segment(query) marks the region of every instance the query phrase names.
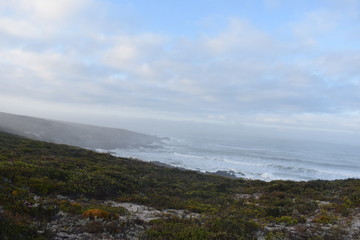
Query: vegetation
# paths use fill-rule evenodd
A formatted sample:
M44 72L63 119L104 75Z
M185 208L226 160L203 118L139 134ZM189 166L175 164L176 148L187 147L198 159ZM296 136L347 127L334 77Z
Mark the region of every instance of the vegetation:
M126 221L120 217L130 215L123 207L112 207L105 203L106 200L142 204L159 210L178 209L193 213L197 213L199 217L170 216L166 214L147 223L139 221L144 227L143 239L257 239L261 237L268 239L359 239L360 232L352 227L360 211L360 179L328 181L315 181L303 182L281 181L264 182L257 180L232 179L195 172L163 167L132 159L116 158L108 154L98 153L80 148L31 140L0 132L0 239L51 239L54 233L46 224L61 212L85 218L95 218L94 222L88 223L86 230L93 233L106 230L110 234L117 234L123 230L116 227L110 228L110 221ZM102 227L96 218L108 221L106 227Z

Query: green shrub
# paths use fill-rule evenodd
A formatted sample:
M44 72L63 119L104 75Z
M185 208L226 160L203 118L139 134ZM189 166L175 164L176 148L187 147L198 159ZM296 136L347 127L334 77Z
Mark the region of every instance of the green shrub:
M298 222L298 220L293 218L289 216L284 216L276 218L275 217L275 222L278 223L283 224L287 226L291 226L297 224Z

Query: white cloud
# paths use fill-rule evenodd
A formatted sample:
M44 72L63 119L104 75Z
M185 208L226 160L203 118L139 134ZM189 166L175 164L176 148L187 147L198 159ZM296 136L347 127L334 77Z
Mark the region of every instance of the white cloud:
M115 69L144 77L149 77L153 75L153 72L151 64L154 60L159 58L159 55L163 52L162 48L162 44L164 44L164 37L160 35L152 34L129 35L123 34L125 35L121 35L113 37L109 37L106 41L111 47L102 53L103 63Z
M170 89L175 91L179 91L190 95L202 95L203 93L203 89L200 88L193 80L185 78L181 79L175 79L171 81L170 80L169 87Z
M77 1L69 0L58 0L54 1L50 0L7 0L5 4L1 5L0 4L0 8L5 9L9 9L14 12L18 15L24 15L28 17L33 20L37 20L39 19L43 21L63 20L75 13L79 10L86 5L90 3L90 0L75 0Z
M78 0L74 1L70 0L58 0L54 1L46 0L8 0L6 1L1 1L0 8L0 33L2 32L17 37L21 37L43 39L51 38L58 34L60 34L64 27L71 27L65 25L66 23L70 24L74 24L70 19L75 19L74 17L83 9L91 4L92 0Z
M360 52L355 51L353 52L337 53L328 55L324 55L314 60L311 64L314 64L320 72L327 75L328 78L338 79L340 84L344 81L348 81L359 80L360 72Z
M0 13L13 9L0 17L0 42L7 42L0 46L0 94L17 98L51 103L44 104L44 109L55 102L65 111L67 106L87 106L90 110L92 105L109 109L124 109L134 114L166 118L201 119L227 122L232 121L293 127L328 128L359 129L359 122L350 113L358 109L360 84L358 80L360 56L358 52L343 52L319 51L313 48L303 48L303 42L310 39L319 44L323 35L331 34L343 24L342 15L329 10L309 13L292 25L292 41L285 42L273 33L264 31L247 20L233 18L229 20L227 27L216 33L184 37L140 31L126 32L109 28L86 15L76 15L94 1L47 1L43 0L25 1L7 1L7 5L0 0ZM104 19L105 23L113 24L113 19ZM74 31L84 25L86 30ZM21 99L16 105L27 103ZM89 12L96 13L97 8Z
M138 56L138 51L136 47L132 44L120 44L115 47L111 49L106 52L104 58L106 63L107 63L111 66L117 68L121 70L126 69L126 67L133 63L137 58Z
M228 28L224 31L214 37L207 38L205 41L205 45L209 50L215 54L220 54L232 52L236 51L238 54L242 52L247 54L252 53L266 53L270 50L275 52L276 48L275 43L270 36L254 27L248 22L244 20L235 19L231 19Z
M38 27L25 20L21 20L9 18L0 18L0 32L4 32L18 37L28 37L39 36L41 33L41 29Z
M6 63L14 67L15 68L20 69L37 79L37 81L41 81L45 83L59 84L63 81L57 76L62 73L58 69L64 70L68 73L71 73L71 60L60 54L55 52L49 52L39 53L30 51L26 51L21 49L15 49L7 51L0 51L0 56L4 58ZM19 80L26 81L31 81L31 78L29 78L25 75Z

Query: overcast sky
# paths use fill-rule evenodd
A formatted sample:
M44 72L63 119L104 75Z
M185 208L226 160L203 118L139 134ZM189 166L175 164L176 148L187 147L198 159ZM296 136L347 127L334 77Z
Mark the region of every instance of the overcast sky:
M149 119L212 123L230 126L268 126L276 128L312 129L321 131L360 134L360 0L337 0L290 1L284 0L185 0L179 1L151 0L0 0L0 111L50 118L121 127L121 119Z

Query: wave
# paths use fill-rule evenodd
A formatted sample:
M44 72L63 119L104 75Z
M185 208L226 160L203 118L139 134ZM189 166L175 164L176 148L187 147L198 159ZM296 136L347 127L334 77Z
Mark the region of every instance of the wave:
M329 147L327 152L323 144L318 146L314 143L310 152L309 143L303 146L290 143L288 147L284 142L278 143L272 143L267 146L265 142L257 143L254 141L246 142L238 147L239 143L228 144L223 141L210 141L206 139L201 140L172 138L165 139L158 145L153 146L149 148L145 147L136 147L112 150L110 153L117 156L130 157L144 160L145 161L158 161L178 167L206 172L227 171L232 171L240 177L252 179L259 179L268 181L281 179L288 180L305 181L315 179L329 179L360 178L360 150L356 148L347 148L346 152L343 148Z
M205 159L205 157L203 156L188 154L181 153L175 152L173 152L173 155L186 158L190 158L201 159Z

